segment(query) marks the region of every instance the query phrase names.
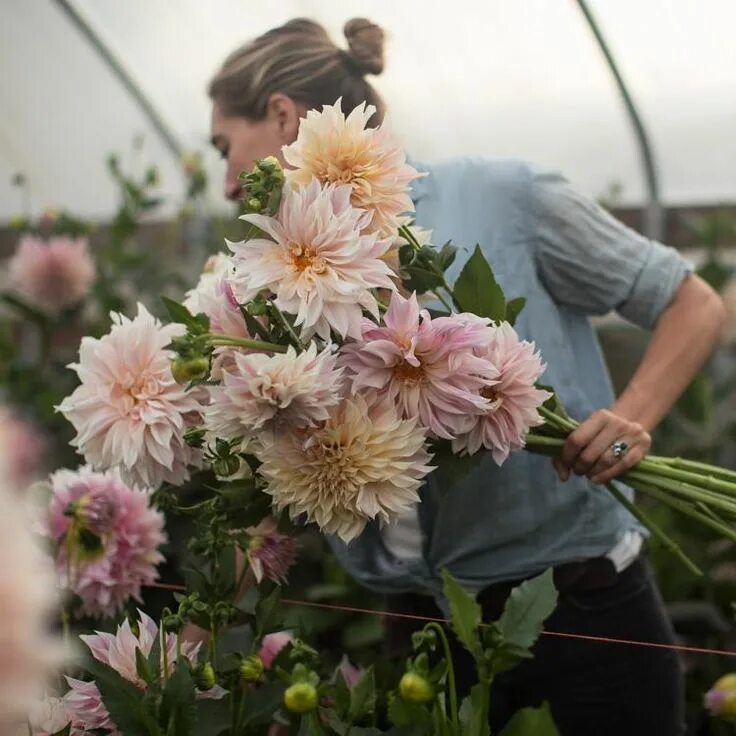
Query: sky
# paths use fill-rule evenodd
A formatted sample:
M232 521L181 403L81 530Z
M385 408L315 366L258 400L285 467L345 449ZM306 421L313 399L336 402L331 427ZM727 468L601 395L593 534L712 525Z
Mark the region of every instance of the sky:
M459 155L524 158L562 171L584 192L597 197L615 182L622 186L622 203L637 204L644 198L643 175L631 126L597 47L574 0L456 0L452 3L423 0L280 0L269 2L243 0L71 0L127 69L187 149L204 151L211 180L210 205L227 211L221 195L222 164L208 148L209 104L205 93L206 83L226 55L240 43L296 15L322 21L338 43L343 43L341 27L350 16L367 16L387 29L386 70L375 82L391 111L391 122L409 152L420 160L437 160ZM105 156L115 151L132 171L154 162L161 171L163 190L173 209L183 193L179 167L130 98L52 0L10 0L0 5L0 222L26 207L36 214L48 206L67 207L83 215L103 218L115 208L115 193L105 173ZM736 2L728 0L588 0L638 104L655 150L665 204L736 202L736 43ZM25 197L9 183L17 172L25 174L29 187ZM132 140L141 134L143 150L134 150Z

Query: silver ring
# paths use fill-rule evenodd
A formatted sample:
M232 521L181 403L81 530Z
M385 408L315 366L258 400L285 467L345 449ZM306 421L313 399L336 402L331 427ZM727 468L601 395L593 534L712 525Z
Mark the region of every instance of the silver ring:
M615 442L611 446L611 450L614 458L619 459L623 458L629 450L629 446L624 440L620 440Z

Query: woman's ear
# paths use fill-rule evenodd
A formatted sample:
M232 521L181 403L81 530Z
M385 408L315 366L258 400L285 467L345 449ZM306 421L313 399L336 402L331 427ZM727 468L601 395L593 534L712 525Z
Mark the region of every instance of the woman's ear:
M267 105L267 118L272 124L276 126L276 131L278 135L282 140L284 144L290 144L296 139L299 127L300 119L305 113L306 108L301 104L296 102L286 95L282 93L273 93L269 98Z

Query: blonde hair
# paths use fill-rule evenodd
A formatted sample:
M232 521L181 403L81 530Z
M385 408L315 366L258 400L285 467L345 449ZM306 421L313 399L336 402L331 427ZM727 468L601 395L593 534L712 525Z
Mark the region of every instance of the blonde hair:
M225 115L258 120L265 118L269 97L278 91L311 109L334 103L341 96L343 109L346 113L365 101L378 109L370 122L377 125L383 117L384 105L379 95L365 78L366 74L380 74L384 66L383 47L384 35L382 29L367 19L355 18L346 23L343 30L348 46L347 50L339 49L321 25L308 19L297 18L271 30L240 47L229 56L211 82L208 91L211 99L219 105Z

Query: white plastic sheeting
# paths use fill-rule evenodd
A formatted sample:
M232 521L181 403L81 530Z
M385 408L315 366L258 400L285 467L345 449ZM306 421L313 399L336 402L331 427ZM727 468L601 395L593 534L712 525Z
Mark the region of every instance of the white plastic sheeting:
M209 105L205 92L207 81L227 53L243 41L297 15L322 21L340 42L342 25L350 16L366 15L389 31L387 68L375 82L389 104L394 126L415 158L436 159L457 154L522 157L562 169L584 191L597 196L619 181L625 202L642 202L644 188L635 139L602 56L573 0L457 0L453 2L420 0L207 0L73 0L73 4L119 59L187 149L205 151L208 146ZM135 104L53 0L0 0L0 221L26 207L37 213L48 205L103 218L114 206L114 191L106 176L104 158L117 151L129 167L160 166L164 192L174 204L183 194L179 167ZM647 125L659 166L665 204L736 201L736 43L736 3L730 0L592 0L590 5L614 53ZM221 163L208 152L212 205L221 208ZM29 202L9 182L16 171L24 173L28 182ZM133 153L132 140L137 133L144 136L144 150Z

